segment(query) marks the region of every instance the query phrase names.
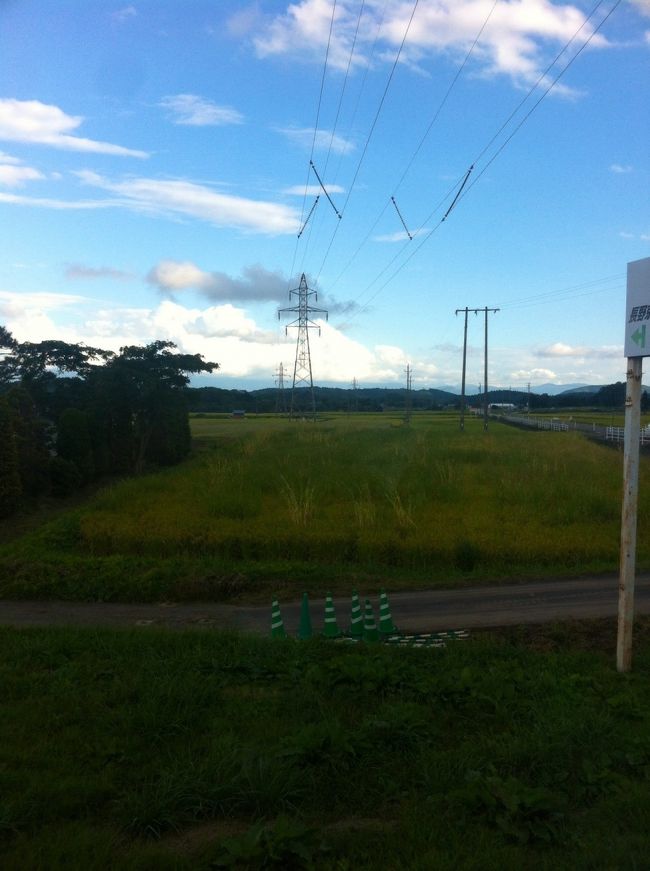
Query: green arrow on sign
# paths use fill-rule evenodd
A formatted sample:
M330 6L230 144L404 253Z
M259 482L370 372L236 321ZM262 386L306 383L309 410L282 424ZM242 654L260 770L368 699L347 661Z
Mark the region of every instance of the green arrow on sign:
M644 348L646 340L646 325L642 325L631 337L632 341L634 341L639 347Z

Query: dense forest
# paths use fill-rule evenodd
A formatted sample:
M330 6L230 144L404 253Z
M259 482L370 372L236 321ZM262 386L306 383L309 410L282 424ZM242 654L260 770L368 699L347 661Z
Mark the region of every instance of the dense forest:
M252 413L266 413L281 412L289 408L291 389L287 388L281 393L276 389L268 388L250 391L212 387L186 387L189 411L196 413L231 413L236 410ZM596 408L623 409L625 397L625 383L618 382L592 390L568 391L560 395L538 394L506 389L488 390L488 403L508 403L524 410L530 402L530 410L558 408ZM405 388L359 388L355 389L314 387L315 404L317 412L374 412L404 410L408 401ZM411 391L410 406L415 412L459 408L460 397L452 392L429 388ZM310 402L306 396L308 388L299 388L296 408L310 408ZM465 398L469 407L482 407L483 395L472 395ZM648 409L648 396L643 392L644 411Z
M44 495L64 496L97 479L112 475L137 474L149 467L175 464L191 450L186 388L191 374L215 371L219 364L204 361L201 355L175 354L173 342L157 341L147 345L121 347L119 354L96 348L54 340L18 343L7 329L0 327L0 516L7 516Z

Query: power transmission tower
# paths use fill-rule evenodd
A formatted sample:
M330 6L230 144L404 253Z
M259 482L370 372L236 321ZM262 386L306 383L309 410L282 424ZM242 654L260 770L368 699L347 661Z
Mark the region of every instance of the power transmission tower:
M357 394L358 390L358 382L356 377L354 377L352 383L352 392L353 390L352 399L352 410L355 414L358 410L358 398Z
M484 431L488 431L488 313L493 312L497 312L501 309L484 307L482 308L466 308L464 309L457 309L456 314L460 311L465 311L465 336L463 350L463 396L461 402L461 429L464 429L464 419L462 411L464 406L464 387L467 333L467 313L472 311L475 315L483 311L485 315L484 364L483 402L484 408ZM481 387L479 384L479 395L481 392Z
M284 389L284 379L285 371L282 361L279 365L278 371L275 374L275 382L277 387L276 402L276 413L286 414L286 401Z
M410 424L412 408L412 370L409 363L405 369L406 379L406 386L405 409L404 419L405 423Z
M310 298L318 299L316 290L309 290L304 272L298 288L290 290L289 295L290 299L297 297L298 305L278 310L278 317L285 313L297 314L297 318L285 326L285 333L288 334L288 329L293 327L298 330L290 406L290 419L297 409L297 391L301 385L309 389L311 401L311 412L315 420L316 414L309 340L309 329L318 329L320 336L321 328L309 318L313 315L324 315L328 320L328 312L324 309L318 308L310 305Z

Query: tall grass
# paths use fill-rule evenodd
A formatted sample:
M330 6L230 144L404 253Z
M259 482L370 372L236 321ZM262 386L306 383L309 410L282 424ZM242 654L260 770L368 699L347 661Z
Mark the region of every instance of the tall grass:
M453 418L417 415L410 426L393 426L390 418L369 415L333 418L323 422L200 420L199 451L183 466L112 486L73 514L5 547L0 562L0 594L16 595L15 577L26 565L47 564L55 576L70 575L72 563L96 560L94 571L107 560L145 561L164 589L165 562L184 575L205 574L210 563L218 573L243 572L249 579L288 576L299 562L319 588L331 576L347 591L351 580L358 577L412 585L435 582L616 568L618 554L621 480L621 454L575 433L527 432L494 423L486 435L480 421L469 420L462 434ZM650 463L643 457L639 531L639 564L650 565L650 536L646 536L650 504ZM132 570L142 580L142 567Z

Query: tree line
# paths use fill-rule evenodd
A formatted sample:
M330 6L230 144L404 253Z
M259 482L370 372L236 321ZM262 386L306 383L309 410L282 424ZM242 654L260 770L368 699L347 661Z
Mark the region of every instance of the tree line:
M44 495L65 496L95 480L112 475L140 474L147 467L173 465L188 455L191 444L185 388L192 374L213 372L219 364L204 361L202 355L177 353L172 342L162 341L123 347L118 353L58 340L19 343L5 327L0 326L0 516L6 517Z

